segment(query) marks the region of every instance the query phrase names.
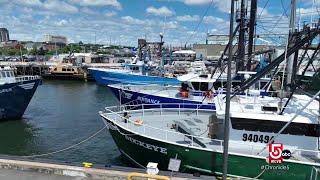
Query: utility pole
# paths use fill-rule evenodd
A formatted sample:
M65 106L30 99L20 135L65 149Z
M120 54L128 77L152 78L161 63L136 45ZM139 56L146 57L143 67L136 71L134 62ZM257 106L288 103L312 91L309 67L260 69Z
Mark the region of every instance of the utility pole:
M19 44L20 57L20 61L24 61L22 55L22 51L21 46L23 45Z
M57 49L56 40L55 42L55 47L56 55L57 57Z
M227 66L228 64L227 75L227 83L226 102L225 114L224 131L224 139L223 158L223 179L225 180L227 179L228 163L228 157L229 137L229 128L230 110L230 106L231 86L232 81L231 76L231 63L233 55L232 54L232 46L233 36L232 38L233 33L233 29L234 9L234 0L231 0L231 6L230 21L229 40L229 44L228 61Z
M250 18L249 27L249 36L248 53L248 58L247 67L247 71L249 71L251 70L251 66L252 54L253 48L254 42L253 44L255 28L256 20L257 4L257 0L251 0Z

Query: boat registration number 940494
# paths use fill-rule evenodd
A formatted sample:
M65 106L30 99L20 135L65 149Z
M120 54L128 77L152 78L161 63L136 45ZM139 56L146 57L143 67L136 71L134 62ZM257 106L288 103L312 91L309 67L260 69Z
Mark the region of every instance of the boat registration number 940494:
M264 135L250 134L244 133L242 137L242 140L245 141L255 142L268 143L275 137L273 136Z

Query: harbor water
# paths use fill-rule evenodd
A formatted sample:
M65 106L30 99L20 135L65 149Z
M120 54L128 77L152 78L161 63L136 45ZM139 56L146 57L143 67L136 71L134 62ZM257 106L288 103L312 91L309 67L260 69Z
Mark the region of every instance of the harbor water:
M116 99L108 89L107 87L99 86L92 82L68 81L43 81L43 85L39 86L24 115L22 120L1 122L0 125L0 135L1 139L0 154L6 155L25 156L41 154L56 151L68 147L81 141L93 134L105 126L99 116L98 111L103 110L105 106L114 105L118 103ZM39 157L42 159L47 159L56 161L77 163L88 162L104 165L126 165L126 161L120 154L108 131L105 130L92 139L80 145L66 151L47 156Z

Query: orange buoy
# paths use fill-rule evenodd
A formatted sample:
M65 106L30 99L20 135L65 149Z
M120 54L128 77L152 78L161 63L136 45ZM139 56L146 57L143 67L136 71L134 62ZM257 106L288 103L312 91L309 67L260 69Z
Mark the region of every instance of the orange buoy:
M143 123L144 122L140 119L138 119L134 121L134 124L137 125L142 125Z

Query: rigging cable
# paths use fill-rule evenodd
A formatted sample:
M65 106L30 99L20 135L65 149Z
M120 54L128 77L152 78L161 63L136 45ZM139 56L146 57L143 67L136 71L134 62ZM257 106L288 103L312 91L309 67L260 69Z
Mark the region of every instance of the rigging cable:
M270 0L267 0L267 1L259 14L259 17L258 15L257 20L261 17L261 16L269 1Z
M204 13L201 18L194 30L187 40L185 44L185 47L191 39L192 37L193 39L193 37L196 33L197 32L200 25L203 21L205 16L206 16L213 3L213 0L211 0L210 4L209 5Z

